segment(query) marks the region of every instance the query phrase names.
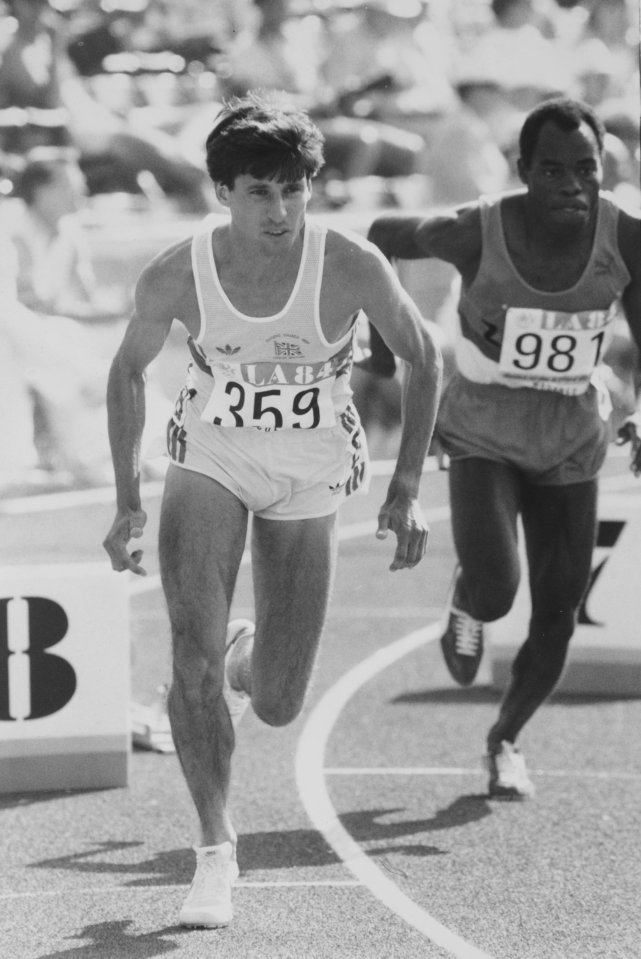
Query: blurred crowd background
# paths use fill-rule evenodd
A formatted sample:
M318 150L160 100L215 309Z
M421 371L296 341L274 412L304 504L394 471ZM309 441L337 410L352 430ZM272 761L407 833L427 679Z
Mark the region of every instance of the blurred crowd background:
M0 0L0 280L4 307L0 321L0 388L7 432L0 448L0 491L25 492L111 483L104 402L107 369L130 310L134 270L169 240L189 233L189 222L219 209L204 167L204 141L224 100L252 89L279 90L311 112L325 136L326 163L314 187L312 208L350 227L364 226L382 209L428 210L519 186L516 168L518 132L526 112L543 99L562 93L581 98L595 107L607 130L604 186L628 209L641 209L640 170L639 6L636 0L327 0ZM442 265L406 266L406 283L424 311L442 327L446 346L455 317L455 280ZM392 429L396 413L394 385L367 385L360 399L368 431ZM631 402L630 374L637 360L624 330L611 376L621 409ZM161 370L150 376L149 430L161 429L170 390Z

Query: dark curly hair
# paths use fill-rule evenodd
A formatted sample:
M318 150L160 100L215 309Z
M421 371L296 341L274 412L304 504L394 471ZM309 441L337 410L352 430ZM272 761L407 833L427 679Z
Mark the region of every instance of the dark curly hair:
M224 105L206 141L206 160L208 173L213 181L232 189L237 175L249 174L258 179L275 179L286 182L315 177L323 164L323 135L304 110L298 108L277 94L266 95L256 90L241 98L233 98Z
M531 164L541 129L547 122L551 122L565 132L577 130L584 121L590 127L595 136L600 154L603 154L605 130L604 125L592 108L582 101L565 97L555 97L541 102L531 110L524 122L519 135L519 146L521 160L526 170Z

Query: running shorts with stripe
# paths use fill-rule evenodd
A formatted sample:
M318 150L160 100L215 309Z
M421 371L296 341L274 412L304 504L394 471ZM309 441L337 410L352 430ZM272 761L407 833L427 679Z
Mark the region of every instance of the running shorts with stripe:
M207 399L188 382L178 396L173 414L167 426L167 453L175 466L209 476L238 497L251 512L260 517L281 520L296 520L325 516L335 512L347 497L358 491L366 492L369 484L369 459L365 434L354 406L350 403L337 417L336 425L325 429L284 429L272 431L250 428L219 427L202 420L200 416Z

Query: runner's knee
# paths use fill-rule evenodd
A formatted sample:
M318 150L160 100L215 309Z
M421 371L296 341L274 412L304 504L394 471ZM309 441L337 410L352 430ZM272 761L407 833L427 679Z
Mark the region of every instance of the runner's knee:
M195 651L193 647L185 648L186 643L176 642L176 636L174 642L173 665L173 688L176 694L191 704L199 704L210 703L222 695L224 679L224 662Z
M487 623L493 622L507 615L513 604L519 581L511 582L505 578L503 581L494 584L491 589L482 583L470 586L466 583L469 608L469 612L474 618Z
M546 655L554 655L555 651L567 647L574 632L576 624L576 615L574 609L567 607L563 609L559 609L542 612L537 611L533 614L530 625L530 636L537 649L541 650Z
M264 696L252 691L252 707L258 718L268 725L274 727L283 727L294 721L300 713L304 702L304 697L297 699L285 696Z

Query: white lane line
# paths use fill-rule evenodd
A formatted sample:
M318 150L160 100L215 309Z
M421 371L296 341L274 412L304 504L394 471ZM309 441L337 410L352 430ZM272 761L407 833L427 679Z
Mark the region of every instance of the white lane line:
M374 537L376 530L376 522L373 518L365 521L339 526L339 542L345 542L369 535ZM132 596L144 594L159 589L161 585L160 574L155 573L144 577L127 574L130 578L129 592ZM427 524L448 520L450 516L450 506L443 506L424 510L424 514ZM241 561L241 567L249 564L251 560L250 550L246 549L243 554Z
M20 496L0 502L0 514L13 515L23 515L32 513L70 509L80 506L115 504L115 486L46 493L27 496ZM638 487L640 482L630 471L622 475L617 475L601 478L599 482L600 489L613 492ZM164 479L145 482L141 486L141 493L144 499L162 496L164 485ZM371 465L371 476L390 476L395 466L395 460L372 460ZM435 458L429 456L425 461L423 473L438 472L439 468ZM621 458L629 455L626 448L612 446L608 454L609 458Z
M13 515L23 515L32 513L70 509L80 506L115 504L115 486L108 486L99 488L55 492L10 498L0 503L0 514ZM634 488L639 485L640 480L629 472L622 475L611 476L600 479L599 484L603 491L617 491ZM395 460L375 460L371 462L371 476L390 476L395 466ZM144 499L161 496L164 486L164 480L154 480L141 484L141 493ZM429 456L425 461L423 473L438 472L439 468L435 458ZM618 447L612 447L607 455L611 458L619 458L629 455L626 449Z
M475 775L483 771L479 768L449 767L324 767L323 771L325 775L340 776L382 776L388 775L395 776L460 776Z
M442 623L434 623L426 628L412 633L377 651L342 676L325 694L311 712L303 729L298 743L296 757L296 776L299 793L310 820L355 877L365 884L376 898L434 943L459 959L492 959L489 955L443 925L401 891L364 852L342 825L330 800L324 776L324 757L328 740L335 724L345 706L356 692L368 681L403 657L439 637L442 627Z
M15 497L0 503L0 513L15 515L66 509L87 505L102 505L115 502L115 486L111 486L81 490L72 490ZM371 462L371 476L390 476L395 468L395 460L388 460L375 460ZM164 479L145 482L141 486L141 496L146 499L162 495L164 487ZM435 457L430 457L425 460L423 472L435 472L439 470Z
M41 494L10 499L0 504L0 512L9 515L22 515L41 512L71 509L80 506L115 504L115 487L109 487L75 490ZM141 495L146 499L161 495L164 487L164 480L145 483L141 487Z
M179 884L149 883L130 886L72 887L0 894L0 901L13 901L23 899L53 898L59 896L83 896L125 893L129 895L139 891L146 892L173 891L187 888L188 883ZM362 883L356 880L280 881L247 881L239 880L234 883L234 889L241 888L312 888L317 887L334 888L357 888L362 887Z
M484 775L486 771L480 767L337 767L325 767L323 771L325 775L338 776L430 776L436 777ZM566 770L535 769L529 768L528 772L532 775L546 777L556 777L560 778L629 781L641 781L641 773L632 772L585 770Z

